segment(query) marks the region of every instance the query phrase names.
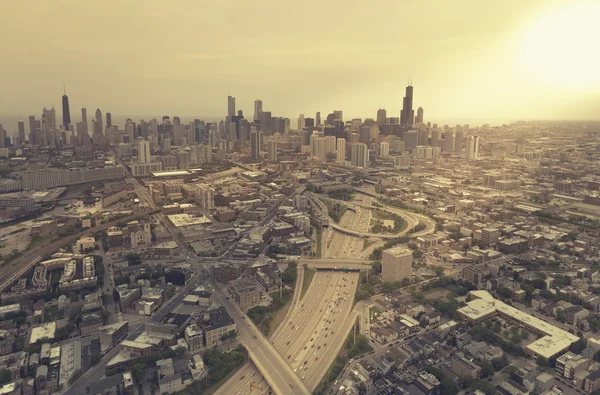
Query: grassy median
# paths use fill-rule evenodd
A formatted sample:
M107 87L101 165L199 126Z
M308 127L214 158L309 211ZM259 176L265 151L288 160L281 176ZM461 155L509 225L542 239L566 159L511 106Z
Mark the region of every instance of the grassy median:
M302 287L301 292L300 299L302 299L304 295L307 291L311 283L316 272L312 269L306 268L304 268L304 274Z

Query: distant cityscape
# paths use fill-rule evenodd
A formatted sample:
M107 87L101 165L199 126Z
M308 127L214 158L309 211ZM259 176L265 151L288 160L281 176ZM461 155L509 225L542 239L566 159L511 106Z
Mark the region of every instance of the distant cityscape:
M0 125L0 394L245 394L434 395L475 394L529 395L600 394L600 122L528 121L449 125L428 121L426 109L418 105L418 87L408 85L399 109L378 108L369 118L345 118L343 109L299 115L294 121L268 111L268 104L256 99L250 114L236 107L236 97L228 96L222 120L191 118L186 123L177 115L118 121L105 109L71 109L66 89L61 100L61 116L53 105L13 124Z

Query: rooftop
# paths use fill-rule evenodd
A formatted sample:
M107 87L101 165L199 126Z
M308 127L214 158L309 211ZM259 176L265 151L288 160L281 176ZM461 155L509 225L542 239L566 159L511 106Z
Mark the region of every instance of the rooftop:
M55 334L56 330L56 322L50 322L37 327L31 328L30 344L36 343L39 339L47 338L51 340L54 339Z
M498 312L542 333L546 335L524 347L535 354L548 358L567 348L573 343L579 340L578 337L551 324L506 304L501 301L496 299L486 291L471 291L469 295L478 298L469 302L468 305L458 310L460 314L474 321L479 321Z

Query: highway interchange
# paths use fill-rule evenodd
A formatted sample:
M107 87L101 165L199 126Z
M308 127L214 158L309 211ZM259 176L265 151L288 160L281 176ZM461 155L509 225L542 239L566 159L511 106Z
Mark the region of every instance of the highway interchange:
M303 298L299 299L299 290L302 285L301 277L295 291L294 300L286 318L270 339L266 339L238 307L228 299L221 286L209 280L217 302L226 307L237 324L240 343L245 345L253 362L246 365L233 376L218 393L243 394L255 391L266 393L269 389L278 394L308 394L315 389L334 360L358 317L368 313L367 303L361 302L352 308L356 286L359 278L357 272L319 271L315 275L309 288ZM370 211L372 198L360 197L360 201L352 203L354 211L343 223L351 229L342 228L342 234L357 234L349 240L340 239L335 243L337 251L330 255L337 256L343 262L348 258L357 257L356 253L362 250L362 237L369 237ZM416 235L431 233L435 230L435 223L427 217L386 206L382 209L401 214L409 223L405 233L421 222L427 227ZM102 378L104 364L116 354L116 347L106 355L101 362L88 371L69 392L82 390L85 382ZM152 317L153 321L159 320L176 306L198 281L195 277L189 284L182 288ZM134 178L129 178L140 198L152 208L156 207L145 189ZM158 216L187 255L191 256L189 247L167 223L161 212ZM357 260L352 262L353 267L364 267L364 262ZM401 234L389 235L374 235L381 238L397 237ZM199 264L191 257L192 268ZM323 261L322 266L332 267ZM26 254L23 258L33 259ZM134 333L140 330L132 327ZM266 220L272 219L271 214ZM41 259L36 255L34 259Z

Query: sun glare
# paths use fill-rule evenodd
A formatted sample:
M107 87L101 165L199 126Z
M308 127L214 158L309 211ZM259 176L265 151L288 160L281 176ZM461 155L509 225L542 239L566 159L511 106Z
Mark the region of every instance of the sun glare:
M583 92L598 92L600 88L600 1L574 1L570 4L553 9L542 15L529 26L522 37L520 60L528 78L532 78L547 86L566 88Z

